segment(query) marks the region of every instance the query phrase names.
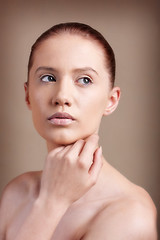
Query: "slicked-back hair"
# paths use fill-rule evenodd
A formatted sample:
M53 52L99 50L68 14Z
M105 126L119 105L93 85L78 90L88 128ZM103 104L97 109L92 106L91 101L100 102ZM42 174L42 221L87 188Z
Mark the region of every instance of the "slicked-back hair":
M115 56L113 50L107 41L100 32L99 32L88 25L86 24L74 22L68 22L66 23L61 23L53 26L39 36L35 43L32 46L29 58L28 67L28 80L29 78L29 73L34 61L34 55L36 51L43 41L47 40L48 38L53 37L62 33L69 33L73 35L77 35L81 36L85 39L92 40L96 41L101 47L103 50L106 61L106 64L105 64L110 76L110 80L111 86L112 88L114 86L115 78L115 67L116 69Z

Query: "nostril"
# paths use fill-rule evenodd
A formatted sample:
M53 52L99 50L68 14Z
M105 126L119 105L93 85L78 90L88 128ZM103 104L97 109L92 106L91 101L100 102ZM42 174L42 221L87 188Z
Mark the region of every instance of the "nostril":
M65 102L65 105L69 106L70 104L67 102Z
M58 106L59 104L60 106L65 105L70 106L71 104L68 100L64 99L56 99L54 103L54 105Z

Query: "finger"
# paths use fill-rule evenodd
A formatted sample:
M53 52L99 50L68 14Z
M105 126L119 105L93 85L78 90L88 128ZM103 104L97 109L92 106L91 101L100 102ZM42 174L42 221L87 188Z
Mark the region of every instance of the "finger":
M102 159L102 147L101 147L97 149L94 155L94 158L93 163L90 168L89 171L89 173L95 181L96 181L100 172L101 168L103 164Z
M96 137L94 138L98 137L99 138L98 134L96 132L94 133L93 134L88 136L89 137L84 138L84 139L86 142L90 139Z
M72 145L71 143L70 145L64 146L64 147L61 152L62 154L63 155L64 155L71 149Z
M85 141L81 139L77 141L72 145L71 144L69 148L68 146L61 152L65 155L62 156L65 156L75 162L76 162L84 146L85 142Z
M60 152L64 149L64 146L59 146L61 147L58 147L50 151L48 155L54 156L55 155Z
M56 151L54 157L55 155L55 158L63 160L63 158L64 160L67 152L68 152L72 145L66 145L68 146L63 146L58 150L59 149L55 149Z
M91 165L93 162L93 157L95 152L98 147L98 144L99 136L94 134L95 135L91 135L87 140L84 146L80 155L79 161L85 166L89 169Z

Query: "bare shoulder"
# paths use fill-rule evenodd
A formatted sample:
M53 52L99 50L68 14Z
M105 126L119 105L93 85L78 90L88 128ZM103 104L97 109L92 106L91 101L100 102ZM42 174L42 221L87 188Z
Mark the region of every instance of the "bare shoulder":
M133 196L131 195L121 197L112 202L96 216L90 225L86 234L83 239L85 240L104 239L108 239L112 240L117 239L140 240L157 240L157 231L156 222L157 214L156 209L152 200L147 192L143 189L139 187L136 187L136 190Z
M2 236L5 231L10 220L21 207L27 201L33 192L35 188L35 184L36 184L39 173L40 172L29 172L21 175L17 177L7 184L8 185L4 188L0 201L0 236ZM2 238L0 238L0 239L4 239Z

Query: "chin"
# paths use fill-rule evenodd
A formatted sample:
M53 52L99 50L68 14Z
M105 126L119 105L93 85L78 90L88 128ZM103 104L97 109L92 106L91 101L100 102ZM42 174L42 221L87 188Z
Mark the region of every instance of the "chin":
M79 128L70 129L66 128L57 128L52 129L50 128L46 131L42 131L42 129L36 129L40 136L46 140L46 142L54 146L64 146L73 144L80 139L85 139L96 132L97 132L97 129L93 127L91 128L86 129L85 127L81 127ZM38 131L39 130L41 131Z
M56 139L50 139L50 142L54 144L54 145L61 146L65 146L70 145L75 143L78 139L75 139L71 138L73 139L63 138L60 138Z
M92 134L94 133L85 133L85 134L81 132L82 133L76 133L74 132L73 134L69 133L65 132L67 133L62 132L64 133L59 134L61 133L56 134L58 133L53 133L52 135L48 136L41 136L48 142L49 142L54 145L58 146L62 146L62 145L64 146L73 144L80 139L85 139L91 135Z
M76 142L76 141L81 138L79 138L75 136L71 136L67 134L58 134L54 133L54 134L48 136L47 134L47 136L41 135L41 137L43 137L46 141L47 142L53 145L60 146L70 145Z

